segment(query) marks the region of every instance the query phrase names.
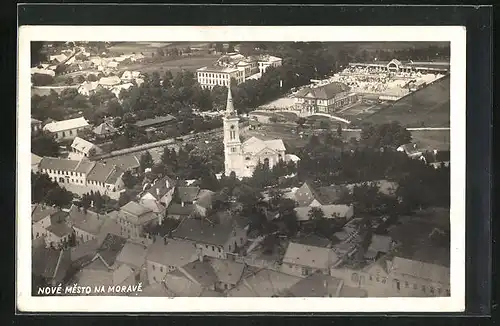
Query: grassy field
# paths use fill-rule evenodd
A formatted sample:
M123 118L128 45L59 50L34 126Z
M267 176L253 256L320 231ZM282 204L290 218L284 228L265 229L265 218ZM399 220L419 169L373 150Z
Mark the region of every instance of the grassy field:
M424 88L396 102L390 106L379 110L373 114L364 118L362 122L367 122L379 124L394 121L398 121L403 125L410 127L450 127L450 78L447 76Z
M111 52L128 54L135 53L142 53L146 56L150 56L152 53L156 53L159 48L171 48L175 47L179 48L194 47L207 47L209 43L191 42L177 42L173 43L161 42L124 42L112 46L108 48Z
M218 56L207 54L200 54L167 61L156 63L139 63L131 64L127 66L120 66L119 69L120 71L131 70L141 71L143 73L148 73L155 72L162 73L168 70L175 73L183 69L185 70L194 71L199 68L213 64L217 60Z

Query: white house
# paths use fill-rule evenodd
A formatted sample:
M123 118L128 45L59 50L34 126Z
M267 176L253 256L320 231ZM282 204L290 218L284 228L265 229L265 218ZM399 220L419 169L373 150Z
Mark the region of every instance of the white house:
M37 204L32 211L32 239L36 239L41 237L46 236L47 232L46 230L51 224L51 216L59 211L57 208L41 204Z
M86 129L90 126L84 117L77 118L49 123L44 126L43 130L47 131L53 134L56 140L62 140L73 139L77 137L78 131Z
M99 86L99 82L97 81L93 82L85 82L81 84L78 88L78 93L84 96L89 96L93 94L98 88Z
M300 277L306 277L314 273L319 272L325 275L329 275L330 271L330 267L338 261L338 257L332 249L301 244L293 242L290 242L284 256L280 271L283 273Z
M71 146L72 151L70 154L70 158L77 160L84 158L88 158L92 156L98 155L102 153L102 149L96 145L86 140L79 137L75 137Z
M315 206L323 212L324 218L329 219L341 219L346 222L352 218L354 214L353 205L320 205L322 206ZM304 206L302 207L297 207L294 209L296 213L297 219L300 222L304 222L310 220L309 214L312 207L308 206Z

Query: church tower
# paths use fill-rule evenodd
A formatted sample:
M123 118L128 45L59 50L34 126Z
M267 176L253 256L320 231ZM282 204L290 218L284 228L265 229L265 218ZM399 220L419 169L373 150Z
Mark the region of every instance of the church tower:
M232 171L236 172L236 176L241 176L243 164L239 131L239 118L234 108L231 91L231 86L229 82L226 109L223 119L223 128L224 132L223 139L224 143L225 165L225 175L229 176Z

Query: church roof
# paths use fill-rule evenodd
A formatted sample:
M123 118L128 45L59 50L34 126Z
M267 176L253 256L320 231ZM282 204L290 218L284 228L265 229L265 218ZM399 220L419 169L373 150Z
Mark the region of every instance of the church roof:
M230 115L235 113L232 96L231 87L230 82L228 86L228 91L226 107L226 114Z
M284 144L282 140L280 139L267 140L265 141L255 137L251 137L242 144L244 154L245 153L249 153L254 155L262 151L263 149L268 148L274 151L285 151L286 149Z

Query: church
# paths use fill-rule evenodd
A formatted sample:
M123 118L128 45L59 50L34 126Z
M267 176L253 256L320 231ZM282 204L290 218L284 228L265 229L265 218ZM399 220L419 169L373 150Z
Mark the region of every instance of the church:
M282 139L262 140L256 137L252 137L241 143L239 128L239 118L234 108L230 86L228 92L226 110L223 120L224 137L225 175L228 176L234 171L238 178L252 177L254 171L259 162L266 164L271 168L281 160L286 162L291 160L295 162L299 160L298 156L286 154L286 149Z

